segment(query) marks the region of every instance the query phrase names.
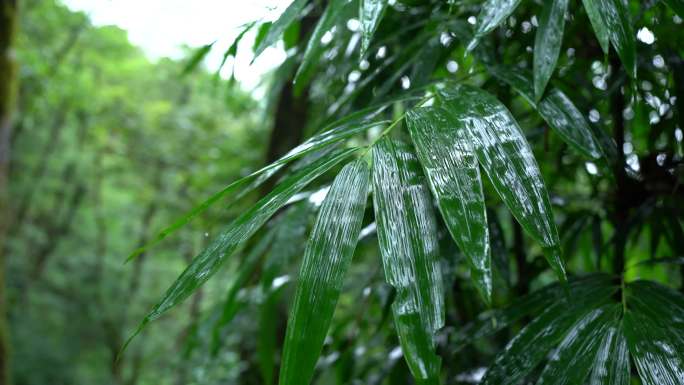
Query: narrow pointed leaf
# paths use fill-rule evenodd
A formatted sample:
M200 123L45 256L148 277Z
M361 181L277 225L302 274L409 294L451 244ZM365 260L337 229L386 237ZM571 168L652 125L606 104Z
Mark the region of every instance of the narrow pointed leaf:
M350 156L357 149L348 149L335 152L322 158L292 175L281 183L272 191L234 221L201 253L196 257L167 291L162 299L143 320L138 330L141 330L144 325L160 316L166 311L185 299L216 272L228 256L243 242L250 237L280 208L296 193L312 181L335 165Z
M608 286L594 292L589 296L579 296L565 297L549 306L536 318L529 323L518 335L511 340L503 351L499 353L487 371L482 382L483 385L515 385L520 383L547 355L566 335L576 322L591 313L593 309L606 303L614 293L616 288Z
M565 14L568 4L568 0L551 0L545 2L536 34L534 52L534 81L535 99L540 100L549 81L555 69L562 44L562 40L565 23Z
M208 54L211 50L216 41L205 45L195 50L195 51L186 64L182 71L181 75L184 76L188 74L194 70L199 64Z
M306 385L310 382L328 330L341 289L343 281L351 261L361 228L366 203L369 180L369 172L364 161L356 161L346 166L336 178L322 205L304 254L294 301L288 322L280 374L280 385Z
M478 88L467 86L459 86L440 91L446 100L444 105L458 120L462 121L467 129L480 164L489 177L495 189L524 229L537 241L541 243L548 261L560 280L565 280L565 267L561 258L560 243L547 192L538 166L528 143L518 124L507 109L494 97Z
M546 95L537 103L534 98L532 85L532 76L526 71L516 68L491 67L490 72L513 88L537 110L542 118L553 128L564 141L577 150L583 155L590 158L598 159L602 156L601 147L594 135L584 115L563 92L556 88L550 88Z
M465 125L465 121L457 118L444 108L423 107L409 111L406 119L410 134L415 144L421 162L425 170L432 191L450 233L470 263L472 277L483 298L489 303L492 289L491 276L491 261L486 211L478 162Z
M555 350L537 382L537 385L545 385L549 384L562 385L584 384L591 371L594 361L606 337L617 332L617 325L621 310L621 305L612 303L601 307L590 312L576 323L564 338Z
M406 144L384 139L373 147L373 194L378 236L386 280L398 291L392 307L395 323L404 356L413 375L419 382L436 380L439 375L440 361L434 350L433 334L444 324L444 300L438 247L436 222L433 214L430 194L416 156Z
M487 0L483 5L477 19L477 24L475 34L473 38L467 47L468 51L473 50L478 44L481 38L492 31L508 17L517 7L520 4L521 0Z
M603 52L607 55L609 51L610 38L608 28L605 24L599 10L598 3L599 0L582 0L584 8Z
M362 34L361 49L361 56L363 57L369 46L373 35L375 32L382 18L388 4L388 0L360 0L360 18Z
M306 155L327 147L344 139L378 125L384 124L386 122L369 122L362 118L360 119L342 120L330 126L325 130L307 140L294 148L276 161L232 183L203 202L196 206L189 212L158 233L151 241L135 250L127 258L128 262L167 237L205 211L215 203L225 197L239 192L242 195L254 189L290 162Z
M255 50L254 59L255 59L268 47L276 43L287 28L294 20L301 16L303 10L307 3L307 0L294 0L285 10L280 16L270 27L265 37L260 41Z
M684 0L664 0L664 1L679 17L684 18Z
M216 74L220 73L228 59L231 56L235 58L237 56L237 52L238 46L241 41L247 32L249 32L256 24L256 22L252 22L245 25L243 29L237 36L226 51L225 51L218 69Z
M629 385L630 375L630 366L629 353L626 340L622 328L622 320L613 322L599 343L599 349L594 360L591 374L588 381L588 385Z
M628 9L622 0L596 0L595 4L602 18L608 32L609 38L613 46L617 52L629 77L636 79L637 69L635 35L633 30L631 18Z

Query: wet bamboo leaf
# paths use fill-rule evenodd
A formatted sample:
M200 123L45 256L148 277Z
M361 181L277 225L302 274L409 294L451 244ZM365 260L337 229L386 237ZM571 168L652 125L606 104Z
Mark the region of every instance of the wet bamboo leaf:
M295 0L290 4L275 22L270 27L265 37L260 41L255 50L254 59L255 59L268 47L276 43L288 26L296 19L301 16L303 10L307 3L307 0Z
M366 164L362 161L356 161L346 166L336 178L322 205L304 254L293 305L291 310L286 333L280 376L280 385L300 385L309 384L334 312L344 277L351 261L361 228L367 197L369 173Z
M382 18L388 4L388 0L360 0L360 18L362 32L361 51L361 56L364 56L370 44L371 39L377 28Z
M537 103L534 98L532 83L532 76L526 71L516 68L491 67L490 72L513 88L538 111L540 115L558 134L563 140L577 150L583 155L590 158L598 159L602 156L601 147L594 135L591 128L582 113L563 92L555 88L550 88L544 97Z
M235 58L237 56L237 52L238 46L241 41L247 32L251 30L256 23L255 21L250 23L246 24L242 30L224 53L222 60L217 71L217 74L221 72L227 60L231 56Z
M452 114L444 108L434 107L424 107L409 111L406 118L410 133L427 176L432 192L437 199L438 205L450 233L468 259L470 264L472 277L483 298L489 303L491 296L491 259L489 247L489 237L484 199L478 162L465 125L465 121Z
M536 33L534 52L534 90L535 98L538 102L542 97L545 89L555 69L562 44L563 33L565 24L565 14L568 4L568 0L551 0L545 2L539 23L539 27Z
M134 335L138 333L147 323L158 318L165 312L185 299L216 272L228 256L243 242L254 234L264 223L296 193L313 180L343 160L349 157L357 149L348 149L335 152L322 158L292 175L281 183L272 191L234 221L202 252L194 259L167 291L161 300L144 319Z
M599 344L599 349L594 360L592 370L588 383L590 385L603 385L607 384L614 385L628 385L630 378L630 365L629 354L625 337L622 328L622 320L612 322Z
M664 0L664 1L679 17L684 18L684 0Z
M542 244L546 258L560 280L565 280L565 267L561 257L560 242L547 192L538 166L528 143L520 128L508 110L494 97L478 88L467 86L459 86L439 91L445 99L445 108L459 120L463 122L468 132L480 164L487 174L497 192L522 226L534 239Z
M576 323L570 330L552 354L536 385L554 384L559 385L583 384L589 375L595 360L600 350L605 339L619 332L617 326L622 309L620 304L613 303L601 307L590 312Z
M605 55L607 55L609 51L610 38L608 28L604 22L597 4L599 0L582 0L584 8L587 14L593 29L601 47Z
M482 385L515 385L528 375L568 333L578 321L587 316L597 307L606 304L617 289L609 285L593 292L591 296L581 296L573 295L554 302L543 311L538 317L533 320L515 337L508 344L504 351L499 353L486 373Z
M508 17L517 7L520 4L521 0L487 0L483 5L477 19L477 24L475 34L473 38L467 47L468 51L472 51L478 44L481 38L492 31Z
M211 50L216 41L205 45L195 50L195 51L188 61L183 70L181 74L183 76L187 75L195 69L199 64L208 54Z
M395 323L404 356L413 375L420 382L436 382L439 375L440 361L434 350L433 334L444 325L444 305L436 226L429 191L416 156L406 144L385 139L375 145L373 149L373 194L378 236L386 279L397 291L392 308Z
M606 28L610 41L617 52L629 77L635 79L637 72L636 52L635 37L629 12L622 0L593 0L598 10Z
M242 195L254 189L290 162L329 146L351 136L364 131L372 127L386 123L381 121L377 122L368 122L362 117L358 119L350 119L342 120L331 125L318 134L313 136L287 153L276 161L232 183L222 190L216 193L200 204L196 206L189 212L158 233L151 241L135 250L127 258L128 262L159 242L192 220L222 198L238 193Z

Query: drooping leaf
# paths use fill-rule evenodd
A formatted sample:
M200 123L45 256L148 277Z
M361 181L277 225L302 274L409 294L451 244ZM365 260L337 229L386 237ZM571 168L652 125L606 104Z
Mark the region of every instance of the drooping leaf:
M238 46L241 41L247 32L251 30L256 23L257 22L251 22L246 24L242 30L224 53L222 60L216 73L220 73L226 62L228 58L232 56L234 59L237 55Z
M619 319L622 309L620 304L612 303L593 310L586 315L573 326L552 354L536 385L544 385L548 384L561 385L583 384L590 373L595 360L604 340L618 332Z
M240 192L241 195L254 189L290 162L312 153L372 127L387 123L382 121L374 122L368 121L365 117L359 116L354 119L343 119L328 126L320 132L294 148L274 162L232 183L203 202L196 206L189 212L158 233L151 241L135 250L126 258L128 262L151 247L155 245L202 213L219 200L234 193Z
M436 222L433 215L429 191L416 156L407 145L384 138L373 147L373 195L378 236L386 280L395 288L397 293L392 309L396 327L404 356L413 375L420 382L435 382L439 376L440 360L434 349L433 334L444 325L444 306L442 282L437 237Z
M532 85L532 76L526 71L513 67L508 68L498 67L490 67L490 72L513 88L538 111L540 115L559 135L564 141L580 152L584 156L595 159L600 158L602 154L600 146L583 114L561 90L552 87L538 103L535 100Z
M294 81L295 85L295 89L300 91L310 80L314 70L320 58L321 52L323 35L331 29L335 24L343 9L349 3L345 0L330 0L324 11L307 43L302 59L301 63L295 75Z
M597 2L600 0L582 0L584 8L586 12L594 31L603 52L607 55L609 51L610 38L608 28L603 20Z
M542 97L545 89L555 69L561 48L565 21L565 14L568 4L568 0L551 0L545 2L539 23L535 38L534 57L534 90L535 98L538 102Z
M468 132L480 164L487 174L497 192L521 225L534 239L542 244L546 258L560 280L565 280L565 267L561 257L560 242L547 192L538 166L528 143L518 124L507 109L493 96L478 88L463 85L444 89L439 92L445 100L444 107L457 119L463 122Z
M288 321L280 373L280 385L305 385L310 383L341 289L343 280L351 261L361 228L366 203L369 180L369 171L364 161L356 161L345 166L333 183L321 207L315 224L305 250L294 300Z
M303 10L307 3L307 0L294 0L285 10L276 21L272 23L268 31L268 32L255 48L254 58L256 59L266 48L274 44L278 40L289 25L296 19L301 16Z
M450 233L468 259L470 264L472 277L483 298L489 303L491 296L491 261L486 211L478 162L464 121L453 115L446 108L432 107L423 107L408 111L406 119L408 128L427 176L431 188Z
M388 4L388 0L360 0L360 6L359 17L361 25L362 34L361 47L361 56L363 57L369 46L373 35L375 32L382 18Z
M277 186L267 195L231 223L208 247L192 260L190 264L166 292L161 300L144 319L134 335L138 333L147 323L158 318L165 312L185 299L216 272L228 256L243 242L250 237L280 208L296 193L312 181L338 163L347 158L358 149L352 148L335 152L322 158L292 175Z
M486 0L482 7L477 19L477 24L474 37L468 45L467 50L472 51L478 44L481 38L492 31L508 17L517 7L520 4L521 0Z
M613 46L617 52L629 77L635 80L637 72L636 50L635 37L629 12L622 0L591 0L595 1L595 5L602 19L608 33L609 38Z
M482 382L483 385L515 385L525 378L568 333L578 321L589 315L599 306L606 304L617 289L611 286L603 286L599 290L593 291L591 296L583 296L573 295L564 297L549 306L537 317L533 320L515 337L511 340L503 351L499 353L487 371Z
M679 17L684 18L684 0L664 0L664 1Z
M211 50L213 46L216 42L213 42L205 45L195 50L183 69L181 75L184 76L192 72L207 55Z

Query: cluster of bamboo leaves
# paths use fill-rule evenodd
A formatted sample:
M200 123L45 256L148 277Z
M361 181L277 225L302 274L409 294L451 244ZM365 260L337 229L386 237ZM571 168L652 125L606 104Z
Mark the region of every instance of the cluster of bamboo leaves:
M181 302L220 269L221 265L279 211L292 203L309 184L326 173L337 172L325 196L304 249L289 317L280 367L280 385L308 384L312 380L357 243L362 236L366 210L373 212L385 280L397 291L390 309L404 358L417 383L440 384L441 359L436 350L435 335L444 325L444 285L436 227L441 220L466 259L474 285L485 303L490 303L493 287L490 230L482 183L485 177L527 234L539 244L559 282L503 310L496 310L459 334L464 343L493 332L524 318L532 319L496 358L483 378L483 384L516 384L534 374L538 384L630 384L630 362L634 363L643 384L681 384L684 380L684 298L678 293L649 281L625 282L622 278L599 274L568 280L549 195L531 148L515 118L495 96L467 80L443 79L416 89L392 95L364 109L354 111L327 125L279 160L235 182L160 233L154 244L223 198L240 196L294 163L274 189L236 219L195 258L141 324L141 328ZM555 132L583 157L605 165L614 161L615 145L590 126L567 94L549 84L558 60L568 5L568 0L543 1L534 49L533 72L500 65L486 46L487 35L514 13L521 0L486 0L471 31L462 20L438 20L464 43L470 55L485 64L488 73L522 96ZM361 26L360 56L368 57L375 33L389 6L388 0L328 1L300 56L294 87L301 90L317 76L324 48L321 42L324 35L349 15L356 14ZM629 11L621 0L582 0L602 51L615 49L629 78L637 78L637 55ZM288 27L312 6L308 0L295 0L263 34L255 49L256 56L282 38ZM671 0L664 2L684 18L684 2ZM408 107L390 120L383 120L397 103ZM265 292L271 292L274 273L266 269ZM272 231L255 248L273 243L278 234ZM231 320L233 309L227 305L222 324ZM347 110L347 104L331 106L335 112ZM247 256L244 267L253 269L254 260ZM224 56L235 56L236 42ZM401 139L393 132L404 129L407 134ZM240 278L231 290L233 298L240 284Z

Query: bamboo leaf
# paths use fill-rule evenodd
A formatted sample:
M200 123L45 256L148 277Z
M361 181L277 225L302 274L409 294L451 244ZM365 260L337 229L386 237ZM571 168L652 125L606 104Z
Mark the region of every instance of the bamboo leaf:
M626 339L622 330L622 321L616 321L611 324L603 337L599 342L599 349L594 360L592 370L588 383L590 385L602 385L606 384L615 385L628 385L630 378L630 362Z
M451 235L468 258L473 279L481 295L488 304L491 299L491 261L486 211L478 162L465 125L465 121L458 118L442 108L424 107L409 111L406 119L410 134L416 146L420 160L425 170L431 188Z
M314 368L321 351L341 289L343 280L351 261L361 228L367 197L369 173L364 161L356 161L346 166L336 178L322 205L304 254L294 301L287 326L280 376L280 385L300 385L309 384L313 376Z
M636 79L637 69L635 35L633 30L629 12L622 0L593 0L606 28L610 41L617 52L629 77Z
M605 55L607 55L609 51L610 38L608 28L603 20L597 2L601 0L582 0L584 7L599 43Z
M420 382L436 382L439 375L441 359L435 354L433 335L444 324L444 306L442 280L439 262L436 222L433 215L430 195L415 154L403 143L384 139L373 146L373 195L378 235L386 281L396 289L396 297L392 307L396 328L405 358L414 377Z
M265 37L260 41L255 50L253 61L268 47L276 43L283 33L292 22L301 16L303 10L307 3L307 0L294 0L285 10L280 16L270 27Z
M542 97L545 89L555 69L561 48L565 21L565 14L568 4L568 0L551 0L545 2L539 23L539 27L536 33L534 52L534 84L535 98L538 102Z
M563 92L556 88L550 88L546 95L537 103L534 97L532 85L532 76L526 71L517 68L489 67L490 72L498 78L507 83L536 109L540 115L558 134L564 141L577 150L583 155L590 158L598 159L602 156L601 147L594 135L589 124L582 113Z
M483 5L477 19L477 25L474 37L468 45L466 50L471 51L478 45L481 38L492 31L508 17L517 7L520 4L521 0L487 0Z
M185 66L182 71L181 76L185 76L194 70L199 64L208 54L211 50L213 46L216 42L213 42L205 45L195 50Z
M370 44L371 39L377 28L384 14L389 0L360 0L360 6L359 17L361 24L362 33L361 50L361 57L364 56Z
M281 207L296 193L313 180L343 160L349 157L357 149L353 148L335 152L322 158L292 175L277 186L274 190L259 201L235 220L202 252L194 259L167 291L161 300L144 319L138 329L126 344L149 322L158 318L165 312L185 299L216 272L228 256L243 242L250 237Z
M487 174L497 192L522 226L534 239L542 244L546 258L560 280L565 281L565 267L561 257L560 242L547 192L538 166L528 143L520 128L508 110L494 97L478 88L467 86L458 86L439 91L445 100L444 106L457 119L462 121L467 129L480 164Z

